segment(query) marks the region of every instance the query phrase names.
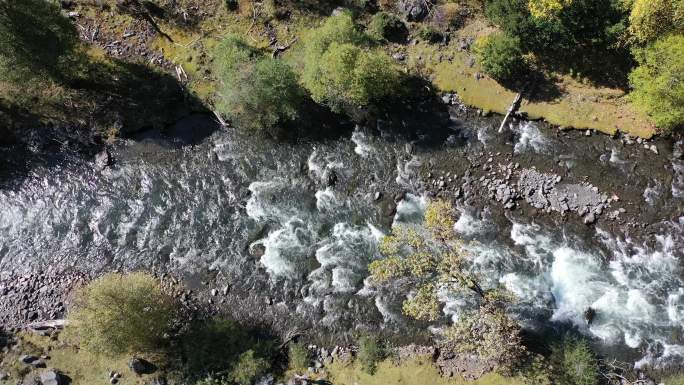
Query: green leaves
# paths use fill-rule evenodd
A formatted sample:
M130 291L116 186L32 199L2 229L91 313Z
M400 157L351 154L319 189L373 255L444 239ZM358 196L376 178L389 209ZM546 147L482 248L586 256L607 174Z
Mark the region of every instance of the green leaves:
M553 368L553 378L559 383L571 385L593 385L597 383L598 373L599 371L597 362L586 341L569 337L565 337L561 343L554 344L551 349L550 361Z
M525 74L527 68L520 45L520 40L516 37L512 37L502 33L496 33L482 38L477 41L474 47L478 60L485 72L493 78L499 81L512 81Z
M630 82L634 90L629 96L630 100L638 107L651 116L659 128L669 130L684 124L684 35L671 35L657 41L649 47L637 51L636 57L639 65L629 76Z
M281 61L264 55L235 36L229 36L217 47L216 62L216 71L219 75L219 79L217 108L236 122L239 127L254 130L265 130L269 131L297 117L304 96L303 91L299 86L297 76L288 65Z
M330 107L333 111L340 112L347 107L365 106L372 102L388 96L399 87L400 76L391 59L382 51L369 48L367 43L369 39L358 31L349 12L328 18L322 26L311 31L305 40L305 56L302 83L310 93L313 100Z
M72 329L82 346L94 352L112 355L134 352L156 352L164 343L164 336L169 330L175 314L175 307L171 298L163 292L158 283L152 276L144 273L134 273L128 275L110 274L96 280L78 292L74 308L69 317Z

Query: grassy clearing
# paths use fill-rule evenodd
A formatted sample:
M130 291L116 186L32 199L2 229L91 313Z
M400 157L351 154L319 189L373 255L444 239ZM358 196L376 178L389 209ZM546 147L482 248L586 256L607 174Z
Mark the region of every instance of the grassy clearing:
M555 90L553 95L535 95L539 99L534 101L524 100L521 106L521 112L526 112L531 119L544 119L552 124L580 129L593 129L612 135L619 131L646 138L650 138L658 131L649 118L628 103L622 90L607 88L599 88L566 75L551 74ZM458 50L459 39L454 38L446 49L421 42L416 45L407 47L409 56L408 65L412 69L430 76L433 83L439 90L457 92L462 100L467 104L484 110L505 114L516 92L506 88L487 76L477 79L476 75L484 73L477 63L470 65L475 58L468 53ZM475 37L485 35L492 32L492 28L487 26L482 20L474 19L458 33L458 37Z
M359 365L335 362L327 367L330 382L335 385L423 385L427 384L436 385L524 385L524 383L514 378L505 378L496 374L488 374L476 381L467 381L461 378L445 378L441 376L437 368L431 364L427 358L403 363L399 366L390 360L386 360L378 364L377 370L374 375L370 375L363 371Z
M142 385L149 383L150 379L163 372L164 368L159 364L165 362L162 356L148 356L142 357L161 367L155 374L138 376L128 368L129 356L109 357L99 356L70 345L60 340L52 340L48 337L44 337L28 333L23 333L19 335L20 349L12 351L3 356L0 365L0 371L9 373L10 377L5 383L14 383L24 375L31 374L38 376L46 369L34 369L30 371L27 366L17 362L22 354L30 354L39 355L46 354L50 357L46 362L47 369L53 368L71 379L70 385L81 385L104 384L109 383L109 374L111 370L121 374L118 384L123 385Z

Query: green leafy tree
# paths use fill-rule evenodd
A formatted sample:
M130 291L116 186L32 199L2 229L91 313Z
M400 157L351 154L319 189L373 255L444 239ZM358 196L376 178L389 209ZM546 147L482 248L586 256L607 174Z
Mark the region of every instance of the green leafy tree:
M474 46L474 50L481 65L484 71L496 80L506 82L514 80L525 74L527 67L520 44L520 40L516 37L512 37L501 33L496 33L479 39Z
M277 59L265 56L236 36L229 36L218 47L216 55L216 71L219 77L217 109L229 116L241 128L270 131L297 117L304 95L298 83L297 76L287 64Z
M361 365L362 370L370 374L374 374L377 369L377 363L381 361L384 357L384 350L381 346L380 341L375 337L366 335L359 338L358 342L359 348L357 357Z
M550 359L551 364L554 370L552 374L555 382L562 384L573 385L595 385L598 381L598 376L599 370L597 362L591 350L586 341L579 339L569 337L564 339L561 343L553 344Z
M522 342L519 324L505 313L505 307L512 299L505 295L502 297L499 292L489 292L485 297L480 306L475 310L464 312L454 324L444 331L445 344L453 350L468 354L476 354L480 359L493 364L497 366L497 370L505 374L511 374L525 356L526 350Z
M322 26L310 32L305 42L304 68L302 82L315 101L329 106L333 111L340 112L346 107L363 106L388 96L399 87L400 76L391 59L384 52L366 47L367 37L358 31L349 12L342 14L328 18Z
M645 43L650 42L673 31L680 33L684 33L684 1L680 0L634 0L629 18L629 30L633 37L640 43Z
M670 130L684 124L684 35L671 35L657 41L647 48L636 51L636 56L639 66L630 74L629 78L633 88L630 98L633 103L652 117L658 127L665 130Z
M53 2L42 0L0 0L0 78L4 81L21 82L38 79L50 79L60 81L67 79L76 68L76 61L79 41L77 32L71 21L62 15L58 6Z
M428 203L422 228L411 226L398 226L381 241L380 248L383 259L373 261L369 267L372 279L380 283L402 278L411 281L416 288L403 304L403 310L406 315L419 320L431 322L440 318L441 308L437 293L441 290L460 295L472 294L478 306L473 310L465 311L457 323L445 331L444 342L446 348L465 353L474 354L498 366L499 370L506 372L524 355L525 350L520 337L520 326L505 313L506 306L515 298L506 292L498 289L484 289L467 268L469 256L462 242L457 238L453 229L456 215L453 205L449 201L435 200Z
M145 273L109 274L93 281L77 293L73 310L69 315L69 329L79 341L80 345L94 352L112 355L135 352L150 352L157 351L164 345L165 335L170 331L171 323L175 315L175 306L172 298L164 292L155 278Z

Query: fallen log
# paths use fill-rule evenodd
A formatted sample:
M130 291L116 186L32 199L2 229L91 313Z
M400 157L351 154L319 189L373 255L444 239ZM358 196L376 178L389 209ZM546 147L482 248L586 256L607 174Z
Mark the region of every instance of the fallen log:
M41 331L49 329L63 329L69 322L65 319L59 319L57 320L40 321L28 324L25 327L25 329L36 331Z
M520 108L520 104L522 99L521 93L518 93L509 108L499 128L498 132L501 133L503 130L504 126L508 119L511 114L515 112Z
M291 42L283 46L279 45L280 46L276 46L272 54L272 57L275 58L281 53L290 48L297 40L296 36Z

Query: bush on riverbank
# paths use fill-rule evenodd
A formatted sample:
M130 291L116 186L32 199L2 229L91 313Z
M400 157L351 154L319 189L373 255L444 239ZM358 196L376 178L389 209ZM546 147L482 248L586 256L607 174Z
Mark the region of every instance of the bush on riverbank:
M74 310L69 314L70 330L78 340L80 346L96 353L111 355L140 352L157 352L163 348L166 342L165 337L170 330L175 314L175 306L171 297L164 293L156 279L145 273L135 273L127 275L109 274L97 279L78 291L74 304Z
M384 359L384 351L379 340L374 336L365 335L358 339L359 348L357 357L363 371L369 374L374 374L377 369L377 364Z
M672 35L657 41L649 47L635 51L639 65L630 75L630 81L634 89L630 96L631 101L637 106L649 114L660 128L671 130L684 124L684 77L684 35Z
M228 116L241 128L270 131L297 117L304 95L298 84L297 76L285 62L266 56L236 36L232 35L226 38L218 47L216 51L216 72L219 76L217 109Z
M599 370L596 360L588 344L583 340L567 337L561 342L552 346L552 352L550 358L551 367L553 368L553 378L557 383L571 385L593 385L597 383Z
M523 76L527 70L526 64L520 44L520 39L500 33L497 33L482 38L477 41L474 47L475 52L479 62L486 73L498 81L505 82L511 82Z
M400 76L392 60L382 50L370 48L367 43L369 38L358 30L350 13L345 12L339 15L328 18L322 26L311 31L305 39L305 52L302 82L304 86L310 93L314 101L326 105L336 112L341 112L347 108L362 107L387 97L400 88Z

